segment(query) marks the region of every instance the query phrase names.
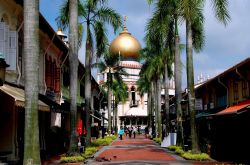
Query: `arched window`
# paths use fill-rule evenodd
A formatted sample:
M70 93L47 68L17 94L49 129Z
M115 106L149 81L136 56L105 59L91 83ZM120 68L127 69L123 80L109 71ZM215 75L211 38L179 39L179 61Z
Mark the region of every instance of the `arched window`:
M132 100L132 105L135 105L136 104L135 100L136 101L135 88L133 85L131 88L131 100L132 98L131 102Z

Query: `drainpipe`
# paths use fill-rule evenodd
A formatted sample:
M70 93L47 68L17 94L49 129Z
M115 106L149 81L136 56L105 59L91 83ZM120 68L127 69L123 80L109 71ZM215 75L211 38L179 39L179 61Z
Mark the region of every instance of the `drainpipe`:
M236 72L240 77L241 78L245 81L248 82L248 81L238 70L238 68L236 68ZM247 89L249 89L249 84L247 82ZM248 96L248 93L247 94Z
M218 81L225 89L226 87L227 93L227 104L226 109L228 106L229 102L229 98L228 94L229 96L228 87L226 85L221 82L220 77L218 77Z
M44 88L45 86L44 93L45 96L47 88L45 77L46 76L45 73L45 63L46 59L45 61L46 56L46 52L47 53L49 49L52 44L56 34L54 32L54 34L46 50L43 55L44 59L43 66L44 82Z
M16 59L17 67L18 75L17 84L19 85L20 84L21 74L19 63L18 55L19 49L18 43L19 35L18 34L23 26L24 22L22 20L22 22L18 28L17 31L16 47L17 52L16 53Z

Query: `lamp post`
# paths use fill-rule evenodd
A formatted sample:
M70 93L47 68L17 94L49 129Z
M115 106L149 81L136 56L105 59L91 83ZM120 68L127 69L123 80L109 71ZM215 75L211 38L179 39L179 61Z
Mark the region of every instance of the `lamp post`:
M0 51L0 86L2 86L4 84L5 80L5 75L6 67L10 67L9 66L6 62L4 58L3 52L2 54Z

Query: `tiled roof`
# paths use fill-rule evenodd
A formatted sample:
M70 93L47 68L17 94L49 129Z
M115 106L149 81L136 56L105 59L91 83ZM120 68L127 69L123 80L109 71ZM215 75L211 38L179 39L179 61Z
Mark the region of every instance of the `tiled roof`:
M236 113L241 110L245 108L250 107L250 100L245 100L247 101L244 101L236 105L234 105L223 110L215 114L218 115L222 115Z

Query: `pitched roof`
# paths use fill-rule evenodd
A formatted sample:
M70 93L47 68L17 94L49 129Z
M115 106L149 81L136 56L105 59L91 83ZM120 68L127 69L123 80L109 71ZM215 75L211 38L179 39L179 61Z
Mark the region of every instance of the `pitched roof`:
M246 108L250 108L250 100L245 100L247 101L244 101L236 105L234 105L223 110L215 114L216 115L222 115L235 113L239 113L240 111L245 109Z

